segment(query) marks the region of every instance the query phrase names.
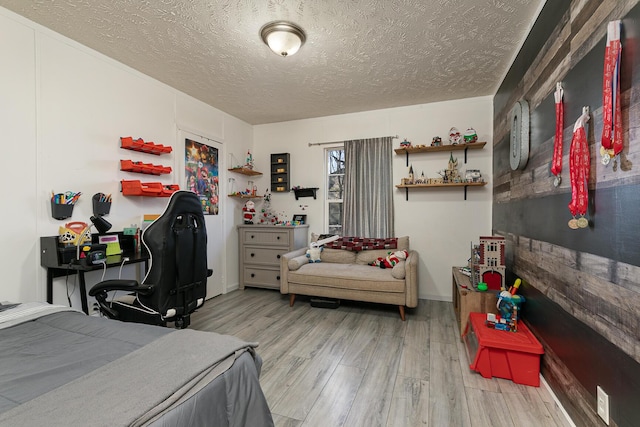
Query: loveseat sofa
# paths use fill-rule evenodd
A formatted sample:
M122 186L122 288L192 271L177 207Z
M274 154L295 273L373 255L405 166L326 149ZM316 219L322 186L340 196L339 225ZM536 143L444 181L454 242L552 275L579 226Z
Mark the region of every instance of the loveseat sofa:
M401 319L405 321L405 307L416 308L418 301L418 280L417 275L418 253L409 249L409 236L397 238L397 248L358 250L324 248L320 256L321 262L310 263L305 254L308 248L303 248L284 254L281 258L281 293L290 295L290 306L294 305L296 294L302 295L398 305ZM406 260L402 260L393 267L384 269L369 265L379 257L386 257L388 253L406 249L408 253Z

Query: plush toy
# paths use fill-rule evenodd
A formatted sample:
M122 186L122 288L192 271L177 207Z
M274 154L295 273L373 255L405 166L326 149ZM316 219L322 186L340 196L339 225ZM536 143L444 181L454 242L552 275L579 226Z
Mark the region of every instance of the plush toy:
M321 253L324 249L322 247L312 246L306 251L306 256L309 260L310 263L317 263L321 262Z
M250 200L246 202L244 207L243 208L242 207L244 224L252 224L254 223L255 209L255 205L253 201Z
M377 266L381 268L392 268L399 262L406 259L408 256L408 252L405 250L401 250L403 251L389 252L387 257L379 257L368 265Z

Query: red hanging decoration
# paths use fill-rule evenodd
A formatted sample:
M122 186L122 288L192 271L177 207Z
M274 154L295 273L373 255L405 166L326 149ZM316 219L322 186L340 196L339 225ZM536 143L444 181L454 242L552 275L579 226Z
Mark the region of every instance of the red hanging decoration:
M554 94L556 110L556 123L553 158L551 172L555 175L554 186L559 186L561 181L562 162L563 142L564 116L563 90L560 82L556 83L556 90Z
M582 115L575 122L569 157L570 163L570 177L572 193L572 199L568 206L573 217L568 224L571 229L584 228L588 227L588 221L584 216L586 213L588 205L588 183L590 168L590 156L586 133L584 127L589 118L589 108L584 106ZM576 215L582 216L577 220Z
M622 47L620 39L621 23L619 20L609 22L607 32L607 45L605 51L604 73L603 80L603 129L600 153L602 157L602 163L607 166L610 161L622 151L623 147L622 124L621 104L620 95L620 68Z

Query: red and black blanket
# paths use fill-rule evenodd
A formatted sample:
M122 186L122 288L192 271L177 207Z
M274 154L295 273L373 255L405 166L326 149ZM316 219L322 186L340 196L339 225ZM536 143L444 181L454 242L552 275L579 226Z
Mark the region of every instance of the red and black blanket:
M379 249L397 249L397 242L398 238L372 238L350 237L342 237L337 240L328 243L324 245L325 248L336 249L340 249L352 251L357 251Z

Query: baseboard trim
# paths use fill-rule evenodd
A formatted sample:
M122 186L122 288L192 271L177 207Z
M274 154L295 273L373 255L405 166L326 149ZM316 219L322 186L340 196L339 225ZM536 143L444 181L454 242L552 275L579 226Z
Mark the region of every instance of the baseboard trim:
M540 378L541 384L545 387L552 397L555 403L560 409L566 420L571 427L576 427L575 423L574 423L569 415L549 385L544 378L542 374L540 374Z

